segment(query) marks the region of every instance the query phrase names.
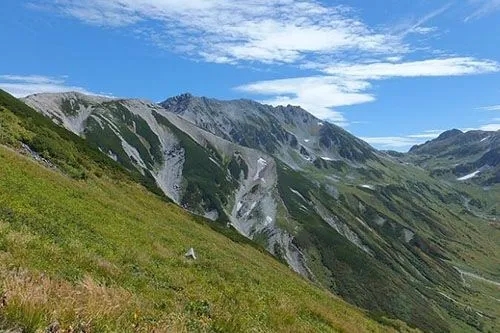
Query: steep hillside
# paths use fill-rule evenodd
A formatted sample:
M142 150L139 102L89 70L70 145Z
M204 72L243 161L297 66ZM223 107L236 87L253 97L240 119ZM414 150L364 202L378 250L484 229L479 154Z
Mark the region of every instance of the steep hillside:
M186 332L246 332L250 331L301 332L386 332L408 330L403 323L380 318L390 327L376 323L362 312L324 291L313 286L241 236L228 229L191 215L174 204L168 203L136 182L133 174L89 146L76 136L59 127L0 90L0 285L0 329L11 329L26 332ZM183 255L191 246L196 250L197 260L189 260Z
M496 316L498 306L491 307L487 300L497 296L464 283L462 271L478 274L492 280L500 278L500 231L491 220L496 217L483 214L494 206L499 192L493 189L485 200L480 192L465 190L430 176L429 172L406 161L378 151L336 126L323 122L297 107L269 107L250 101L221 101L184 95L167 100L161 106L138 100L95 100L91 97L54 94L29 96L26 102L70 129L80 128L78 134L129 169L138 170L154 179L169 197L191 211L213 218L224 226L229 222L242 234L254 240L303 275L350 301L375 313L397 317L427 331L437 332L486 330L499 325ZM161 170L167 175L177 175L178 198L162 183ZM166 163L170 155L183 157L175 165ZM79 128L67 126L82 118L86 119ZM64 111L68 104L78 111L72 114ZM177 153L169 155L170 147L177 147ZM107 144L112 137L114 145Z
M26 102L68 129L86 138L89 143L115 160L129 170L142 173L143 177L154 180L167 196L187 210L217 221L224 226L229 223L245 236L256 239L271 252L279 252L284 260L298 272L306 273L305 264L299 249L292 243L292 237L287 230L277 225L278 210L282 205L276 186L277 178L276 164L273 158L265 153L234 144L205 131L157 105L142 100L117 100L101 99L76 93L61 94L44 94L27 97ZM67 112L67 105L71 105L74 112ZM263 234L272 236L263 238Z

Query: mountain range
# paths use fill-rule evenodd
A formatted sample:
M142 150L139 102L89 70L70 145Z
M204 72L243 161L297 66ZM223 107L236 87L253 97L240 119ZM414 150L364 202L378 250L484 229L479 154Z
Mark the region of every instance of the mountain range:
M405 153L379 151L339 127L315 117L300 107L290 106L273 107L248 100L223 101L185 94L157 103L134 99L117 99L69 92L60 94L36 94L21 100L60 126L83 138L88 145L114 161L152 191L188 211L206 218L220 232L236 231L268 251L273 256L316 285L338 295L352 304L368 310L374 318L396 318L426 332L493 331L500 328L498 281L500 277L500 229L498 221L500 209L500 132L492 132L452 130ZM24 140L24 145L48 161L55 158L36 141Z

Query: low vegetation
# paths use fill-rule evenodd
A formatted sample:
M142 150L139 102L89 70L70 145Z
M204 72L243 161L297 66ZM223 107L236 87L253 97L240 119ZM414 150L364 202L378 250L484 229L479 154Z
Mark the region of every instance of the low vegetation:
M0 152L0 203L0 252L1 260L0 289L4 299L0 314L0 323L7 328L21 328L28 333L57 324L62 329L83 327L86 331L159 331L205 331L210 332L279 331L286 332L335 331L358 332L387 330L351 306L314 287L268 255L243 242L235 242L213 231L204 221L196 220L176 206L164 202L135 183L93 177L84 181L78 181L56 171L48 170L8 149L1 147ZM189 261L182 256L190 246L195 248L200 258L196 261Z
M7 94L0 92L0 247L0 329L28 332L255 332L370 332L411 331L404 323L383 318L374 321L365 313L306 281L258 247L232 231L193 216L137 183L138 177L87 145L79 138L59 128ZM189 247L195 248L199 259L192 261L183 256Z

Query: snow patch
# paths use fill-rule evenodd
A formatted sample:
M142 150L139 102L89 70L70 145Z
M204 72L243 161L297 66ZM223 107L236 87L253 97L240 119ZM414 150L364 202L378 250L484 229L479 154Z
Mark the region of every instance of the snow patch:
M261 172L267 167L268 163L267 161L262 158L259 158L257 162L258 166L257 171L253 179L255 181L259 180Z
M295 194L300 197L303 201L307 202L307 201L300 192L292 188L290 188L291 192Z
M308 139L304 139L304 142L309 143L311 141Z
M368 189L372 190L375 190L375 187L372 185L363 184L359 186L362 188Z
M334 161L334 159L327 157L322 157L320 158L326 161Z
M216 160L211 157L209 157L210 161L214 163L215 164L220 167L220 165Z
M270 226L273 222L274 221L272 217L268 216L267 216L265 220L265 222L264 227L266 228Z
M483 142L490 138L490 136L488 136L486 137L479 141L482 142Z
M406 243L408 243L414 238L415 234L414 232L408 229L404 229L404 239Z
M318 122L318 126L322 126L325 124L322 122Z
M477 176L477 175L482 171L478 170L474 172L459 178L456 179L459 181L463 181L471 179Z

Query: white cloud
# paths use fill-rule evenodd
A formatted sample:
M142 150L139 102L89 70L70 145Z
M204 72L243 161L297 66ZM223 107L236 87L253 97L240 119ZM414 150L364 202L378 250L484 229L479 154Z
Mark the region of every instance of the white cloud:
M29 75L25 76L19 75L0 75L0 88L8 92L16 97L24 97L36 93L54 93L72 91L80 92L86 94L92 94L85 89L77 86L73 86L66 84L66 77L51 77L36 75Z
M268 104L275 105L284 105L288 104L301 106L308 111L319 118L326 119L341 125L346 125L346 120L342 114L333 110L334 107L365 103L373 101L374 97L370 94L364 92L370 87L370 83L364 81L346 80L331 76L319 76L315 77L309 77L275 80L258 82L242 86L235 88L241 91L258 95L273 96L261 102Z
M500 105L491 105L493 106L488 106L478 108L481 110L490 111L500 111Z
M400 62L404 59L403 58L402 56L388 56L390 57L386 57L385 59L387 62L396 63Z
M423 35L431 33L437 31L437 27L429 27L423 26L428 22L447 11L452 5L451 1L441 7L434 10L421 17L414 21L410 21L405 24L399 25L399 31L400 29L399 35L403 37L409 34L423 34Z
M420 27L416 27L411 31L415 33L424 35L432 33L438 31L438 28L436 27L422 27L418 26Z
M500 0L469 0L469 2L472 6L473 10L471 14L465 18L465 22L477 19L490 14L500 9Z
M296 63L312 55L330 54L347 51L377 53L389 53L406 52L407 47L401 42L400 37L371 29L355 16L353 11L344 6L325 5L315 0L192 0L188 1L168 0L89 0L83 2L79 0L44 0L45 5L90 24L102 26L119 27L149 23L146 28L136 29L159 45L189 53L193 56L201 56L205 61L230 63L244 61L251 61L267 63ZM151 29L151 23L155 23L155 28Z
M394 150L404 152L408 150L415 145L418 145L437 138L445 130L429 130L421 133L402 136L365 137L360 138L379 149L386 150ZM475 130L488 131L496 131L500 130L500 123L493 123L480 126L476 128L468 128L460 129L464 132ZM497 119L493 121L499 121L500 119Z
M385 79L395 77L423 77L454 76L480 74L500 71L500 64L494 61L488 60L482 60L469 57L452 57L454 58L431 59L410 62L394 63L388 63L352 64L340 64L327 67L324 71L329 74L362 79Z
M417 139L432 139L437 138L440 134L444 132L446 130L427 130L422 133L409 135L408 138Z
M492 124L487 124L480 127L477 129L484 131L499 131L500 129L500 123L490 123Z
M391 150L406 151L411 147L421 142L421 140L418 140L407 137L390 136L388 137L361 137L361 139L365 141L379 149L387 150Z

